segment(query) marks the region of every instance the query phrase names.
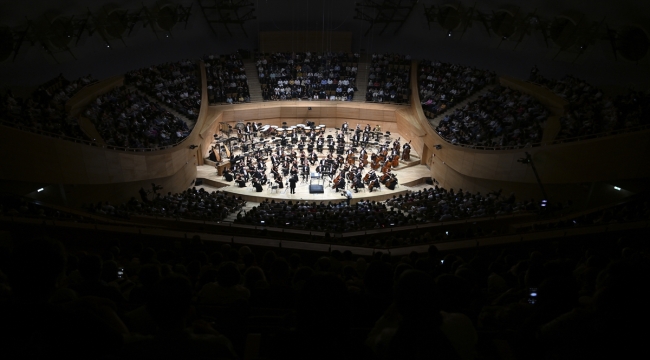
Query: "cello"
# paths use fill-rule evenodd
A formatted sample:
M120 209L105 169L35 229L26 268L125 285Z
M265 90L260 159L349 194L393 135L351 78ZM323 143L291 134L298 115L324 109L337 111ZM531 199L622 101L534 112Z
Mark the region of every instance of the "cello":
M382 168L381 172L384 173L388 173L390 171L392 164L390 161L386 161Z
M340 174L333 180L333 184L332 188L335 189L336 189L336 188L340 182L341 179L341 175Z
M393 190L395 189L395 186L397 182L397 178L394 176L393 176L388 180L386 181L385 185L388 189Z
M400 155L395 155L392 160L391 162L392 166L393 167L397 167L399 165L399 161Z

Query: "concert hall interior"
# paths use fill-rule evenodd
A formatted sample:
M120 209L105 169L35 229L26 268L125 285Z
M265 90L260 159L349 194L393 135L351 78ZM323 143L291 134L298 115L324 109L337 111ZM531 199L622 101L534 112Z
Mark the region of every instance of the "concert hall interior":
M643 341L633 329L647 325L646 287L650 206L650 2L630 0L559 1L333 0L87 0L26 0L0 3L0 305L11 320L0 325L13 334L6 343L33 356L93 354L105 358L193 357L260 359L312 358L403 359L436 356L467 359L569 358L607 355L629 358ZM57 331L58 321L73 324ZM209 340L202 349L199 332Z

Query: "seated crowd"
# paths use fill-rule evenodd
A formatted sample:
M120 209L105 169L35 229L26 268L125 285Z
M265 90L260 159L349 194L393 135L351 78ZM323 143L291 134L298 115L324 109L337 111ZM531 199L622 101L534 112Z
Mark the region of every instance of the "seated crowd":
M429 221L448 221L525 212L535 212L539 210L538 204L535 200L523 201L516 201L515 194L510 194L507 198L501 196L501 191L483 195L479 192L475 193L465 192L460 188L456 193L453 189L447 190L437 186L417 191L410 192L404 195L395 196L386 201L387 205L408 213L421 220L429 219Z
M242 198L219 191L208 192L203 189L192 188L180 193L173 194L169 192L165 195L156 192L151 200L144 189L140 190L141 202L134 197L126 203L115 207L105 204L90 205L87 210L109 215L126 217L142 215L147 216L165 217L212 221L221 221L231 213L241 209L246 203Z
M239 213L235 223L276 227L287 227L326 232L338 232L359 231L437 222L442 222L523 212L534 212L539 209L536 201L516 201L513 193L507 198L502 198L500 192L491 193L484 196L479 193L473 194L468 192L449 190L437 186L397 196L383 202L371 201L360 201L354 205L348 206L346 202L334 203L301 202L266 200L243 215Z
M448 109L495 81L496 75L493 71L481 70L467 66L436 61L422 60L419 66L419 77L418 82L421 105L425 114L429 119L443 113Z
M366 95L366 101L379 102L388 102L409 103L410 85L409 78L411 66L411 58L409 55L391 54L372 54L370 65L368 71L368 83Z
M189 135L189 129L186 123L155 102L150 101L148 97L128 89L122 85L100 96L93 102L89 106L84 113L93 123L106 144L130 148L155 148L175 144Z
M284 53L260 54L255 61L258 68L258 75L264 100L320 99L331 100L352 101L356 88L356 76L358 68L359 54L334 53Z
M541 241L536 243L443 252L431 245L427 252L396 256L376 251L372 256L357 256L348 250L317 253L203 242L198 236L186 241L130 235L110 238L97 233L96 242L75 234L58 235L63 242L19 234L10 248L5 242L0 249L0 309L5 337L4 351L28 358L59 357L71 358L168 359L182 358L219 359L252 358L277 359L482 359L506 357L516 359L635 358L644 348L644 327L650 319L647 304L648 260L646 244L641 236L618 239L607 234L592 235L589 241Z
M208 96L210 104L225 103L233 104L238 103L250 102L250 95L248 86L248 82L241 56L237 52L229 55L222 55L210 54L203 57L206 71Z
M70 81L59 75L58 77L42 85L27 99L23 99L17 96L10 90L0 97L0 117L6 125L19 127L25 130L39 132L44 132L56 136L63 136L80 139L88 139L80 128L77 120L65 112L65 104L71 97L84 87L97 81L89 75Z
M524 93L501 86L497 86L475 100L456 110L451 114L444 117L436 128L437 133L453 144L460 144L491 147L524 147L541 141L543 132L542 125L547 119L549 115L548 110L532 97Z
M168 63L136 70L126 73L124 81L125 85L133 84L139 89L155 98L162 103L183 115L192 120L196 120L199 114L201 99L201 83L199 69L195 60L184 60L173 63Z

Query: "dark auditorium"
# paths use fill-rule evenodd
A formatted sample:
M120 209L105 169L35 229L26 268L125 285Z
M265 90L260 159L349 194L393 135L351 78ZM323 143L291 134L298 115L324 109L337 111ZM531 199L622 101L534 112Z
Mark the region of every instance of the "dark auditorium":
M650 316L650 106L650 2L627 0L564 1L330 0L162 0L122 1L26 0L0 4L0 323L3 359L51 359L370 360L532 360L627 359L643 357Z

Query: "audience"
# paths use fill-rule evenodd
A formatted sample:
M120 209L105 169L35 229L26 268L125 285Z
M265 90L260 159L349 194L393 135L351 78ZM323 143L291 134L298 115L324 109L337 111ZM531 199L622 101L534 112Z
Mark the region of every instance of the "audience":
M124 217L141 215L163 217L167 217L213 221L221 221L231 213L240 209L246 203L243 199L218 191L208 192L203 189L192 188L176 194L169 192L165 195L158 193L153 195L153 199L149 199L145 190L141 201L137 201L134 197L127 203L114 207L109 204L88 205L87 210L108 215Z
M496 77L495 72L484 70L480 70L471 67L448 63L442 63L437 61L421 60L419 68L420 73L418 82L421 105L425 114L429 119L443 113L447 110L483 88L487 85L493 83Z
M497 86L475 100L456 110L450 115L446 115L440 122L435 131L452 144L458 144L491 147L528 147L541 141L543 132L543 123L547 120L549 113L538 101L526 94L501 86Z
M353 100L356 89L356 76L358 68L359 54L333 53L307 53L287 53L259 54L256 60L259 80L262 87L264 101L275 100L312 99L348 101Z
M75 94L85 86L92 84L97 81L90 75L85 76L73 81L69 81L60 74L58 77L42 85L27 99L18 98L11 90L2 95L0 102L0 117L5 125L14 126L26 130L55 136L68 137L78 139L88 139L79 126L77 119L70 116L65 111L66 102Z
M227 56L223 55L220 56L215 54L205 55L203 59L206 69L209 104L226 103L237 103L250 102L250 95L248 86L248 82L241 56L237 52Z
M372 54L372 56L369 68L368 83L366 97L366 101L379 102L386 102L409 103L410 85L409 79L411 64L410 56L406 55L392 54Z
M151 101L148 97L122 86L114 89L100 96L93 102L89 106L84 113L93 123L106 144L129 148L156 148L176 144L189 135L190 130L185 121L175 116L156 102Z
M196 120L199 114L201 99L201 85L199 69L196 62L191 60L184 60L179 62L162 64L157 66L152 66L129 72L125 74L125 85L133 85L147 94L153 97L158 101L173 109L189 119Z
M94 242L83 241L74 231L61 236L67 247L54 240L24 237L12 231L15 241L1 248L0 267L2 327L7 335L5 352L23 357L62 356L69 358L236 358L245 356L273 359L311 358L374 359L414 359L427 358L468 359L497 357L574 359L583 356L632 357L642 351L644 333L639 331L650 318L646 304L648 273L646 234L598 234L585 238L564 238L560 241L542 240L532 243L441 252L431 244L427 252L396 256L378 252L370 256L354 256L351 251L322 253L285 251L206 242L197 237L184 241L153 236L127 235L120 240L98 233ZM286 300L277 307L269 307L277 293L264 292L252 302L262 279L281 276ZM207 287L224 289L220 293L237 302L208 306L200 304ZM108 291L83 292L73 285L79 272L94 279L95 289L112 289ZM119 280L103 273L115 268L124 270ZM136 289L148 288L144 297L136 294ZM247 281L244 275L254 272L256 280Z
M349 207L346 202L334 203L299 202L266 200L243 215L239 214L234 223L257 225L273 227L290 227L316 231L337 232L368 230L436 222L442 222L523 212L539 211L536 201L515 201L515 197L512 193L508 198L502 198L499 192L486 195L474 194L460 190L456 194L453 189L448 190L437 187L430 188L397 196L383 202L371 201L361 201Z

